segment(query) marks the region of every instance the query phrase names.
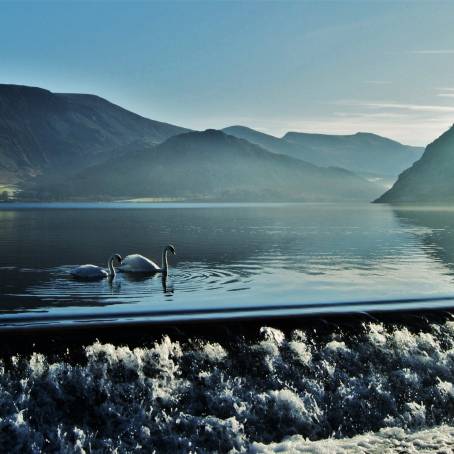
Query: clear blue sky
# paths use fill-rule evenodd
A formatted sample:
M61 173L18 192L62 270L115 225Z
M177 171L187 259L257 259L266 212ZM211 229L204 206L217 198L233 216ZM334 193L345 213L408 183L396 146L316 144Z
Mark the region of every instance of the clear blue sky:
M117 1L79 2L58 1L6 2L0 0L0 82L40 86L54 91L95 93L145 116L197 129L242 124L276 135L292 130L332 133L376 132L410 144L425 145L454 123L454 1L358 1L237 1L121 2Z

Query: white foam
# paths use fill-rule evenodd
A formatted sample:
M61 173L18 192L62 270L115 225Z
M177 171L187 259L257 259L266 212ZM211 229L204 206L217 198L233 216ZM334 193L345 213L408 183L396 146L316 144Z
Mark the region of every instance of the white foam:
M454 422L454 324L449 321L442 324L434 324L420 332L376 323L359 326L357 331L316 333L299 329L287 335L273 328L262 328L260 339L254 342L238 339L234 342L219 343L198 339L177 343L167 336L142 348L96 342L86 347L82 360L76 363L69 352L56 357L37 352L27 357L18 355L0 363L0 445L6 452L74 452L107 451L129 452L143 449L160 452L243 452L253 449L257 452L281 452L291 449L297 452L345 452L352 448L361 453L375 446L389 450L405 447L429 446L437 440L446 446L453 431L448 425ZM435 426L433 434L423 430Z
M369 433L345 439L335 439L331 438L313 442L299 435L288 438L281 442L267 445L260 443L254 443L250 449L250 453L261 454L283 453L326 454L351 454L370 453L391 454L397 452L409 453L414 452L434 452L447 454L454 452L454 427L443 425L438 427L409 433L400 428L385 428L376 433Z

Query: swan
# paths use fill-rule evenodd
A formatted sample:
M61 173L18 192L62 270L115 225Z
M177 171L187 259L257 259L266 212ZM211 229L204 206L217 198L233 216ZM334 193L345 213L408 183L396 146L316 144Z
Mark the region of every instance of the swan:
M120 272L133 273L160 273L167 274L168 270L168 263L167 254L169 251L174 255L176 255L175 248L173 245L169 244L163 249L162 256L162 266L160 267L153 261L141 255L137 254L128 255L123 259L119 268Z
M94 280L103 279L107 277L112 280L115 276L115 266L119 266L122 262L122 257L118 254L113 254L108 260L108 271L101 267L90 264L82 265L70 271L70 273L73 277L77 279L88 280Z

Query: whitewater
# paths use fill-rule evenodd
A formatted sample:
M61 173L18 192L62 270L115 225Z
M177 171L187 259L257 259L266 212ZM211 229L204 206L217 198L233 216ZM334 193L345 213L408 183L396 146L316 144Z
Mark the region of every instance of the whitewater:
M443 319L416 326L376 321L358 323L343 330L341 324L319 330L319 326L285 331L263 326L255 338L240 336L218 341L198 336L183 340L166 335L135 346L96 341L84 346L77 354L69 347L58 352L36 352L29 354L4 355L0 363L0 445L4 452L170 452L174 453L235 452L269 453L282 452L452 452L454 447L454 320L448 315Z

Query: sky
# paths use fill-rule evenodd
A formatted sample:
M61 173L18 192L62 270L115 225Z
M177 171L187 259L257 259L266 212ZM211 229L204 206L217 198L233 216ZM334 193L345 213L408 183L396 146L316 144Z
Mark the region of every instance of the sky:
M0 1L0 82L38 86L57 92L93 93L149 118L200 130L240 124L277 136L293 131L344 134L372 132L414 145L427 145L454 123L454 1L366 1L215 1L64 1Z

